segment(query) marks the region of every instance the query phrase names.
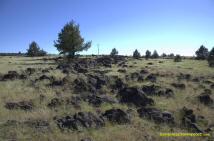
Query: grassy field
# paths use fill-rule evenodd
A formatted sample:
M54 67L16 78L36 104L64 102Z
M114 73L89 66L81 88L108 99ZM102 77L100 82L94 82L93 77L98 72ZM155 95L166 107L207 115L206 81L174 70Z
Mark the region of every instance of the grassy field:
M58 81L67 76L70 82L74 81L77 77L84 77L84 75L73 73L65 74L60 70L56 69L57 65L54 60L48 60L48 58L53 58L58 56L52 55L47 57L35 57L11 56L0 56L0 75L4 75L9 71L17 71L18 73L22 73L28 68L36 68L37 70L34 74L29 76L26 80L15 79L15 80L0 81L0 140L5 141L30 141L28 140L37 141L79 141L80 139L89 137L95 141L148 141L152 140L157 141L191 141L214 140L214 136L212 132L210 137L192 137L188 136L184 137L162 137L158 134L171 132L178 133L188 133L189 131L178 126L174 126L163 123L157 125L154 121L144 118L140 118L137 113L137 109L135 106L118 103L113 104L103 103L100 107L95 107L84 101L80 103L81 108L79 109L75 108L71 105L64 104L53 109L47 107L47 104L55 97L65 98L74 95L78 95L73 91L72 87L62 87L58 86L54 87L49 87L44 84L48 84L47 80L35 82L34 80L44 74L48 76L54 76ZM127 58L126 61L127 66L133 65L134 67L125 68L127 72L124 74L118 72L118 69L125 69L115 64L110 68L100 66L93 69L104 70L112 70L105 75L116 75L124 80L125 74L129 74L133 72L138 72L142 69L146 69L149 73L142 76L145 78L148 74L155 73L159 73L159 75L164 75L164 77L158 77L156 82L147 81L139 82L136 81L128 82L128 86L140 86L154 84L166 88L171 88L174 92L174 96L170 98L155 96L149 96L156 102L152 107L163 109L173 113L175 120L175 122L179 124L182 117L181 110L184 106L193 110L196 117L197 124L204 130L210 128L213 133L214 121L214 106L212 105L207 106L199 102L197 98L205 89L210 89L212 93L210 98L214 99L214 89L210 88L210 84L203 83L203 81L208 80L214 83L214 69L209 67L207 61L202 61L186 59L176 63L171 59L148 59L150 60L141 59L137 60L132 58ZM131 119L131 123L120 125L105 120L105 127L94 129L96 128L84 129L81 131L70 131L72 130L61 131L54 122L53 117L58 116L62 116L68 114L74 114L79 111L97 113L113 108L113 107L126 110L130 108L134 111L133 115ZM4 125L9 120L23 121L32 120L47 120L51 126L42 128L35 128L27 126L23 124L17 125ZM24 100L28 101L32 100L35 106L32 110L28 111L18 109L16 110L10 110L4 107L7 102L18 102ZM186 79L178 80L177 77L180 73L191 75L191 79L198 77L201 81L195 82ZM173 82L185 84L186 88L182 90L172 87L171 83L175 83ZM104 87L104 96L114 97L117 95ZM40 71L51 67L52 69L47 72ZM203 116L205 120L199 120L198 116ZM41 100L41 95L43 95L45 99ZM152 65L148 65L149 62L153 63ZM66 85L72 85L72 83ZM42 59L47 58L47 60Z

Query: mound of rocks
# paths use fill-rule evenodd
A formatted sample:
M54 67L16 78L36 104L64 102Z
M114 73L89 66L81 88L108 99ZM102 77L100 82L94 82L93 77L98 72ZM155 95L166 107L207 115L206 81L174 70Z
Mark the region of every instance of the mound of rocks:
M183 107L182 112L183 112L182 125L187 128L193 132L198 132L202 133L204 132L200 126L196 124L195 114L194 116L193 111L192 109L188 109L185 107Z
M161 110L161 109L146 107L144 107L137 110L137 111L140 117L145 117L151 120L151 119L155 121L157 123L174 123L174 118L173 116L170 112Z
M55 117L54 119L56 123L60 129L67 129L76 130L80 130L84 128L88 128L95 127L97 128L102 127L105 125L102 117L94 114L90 112L79 112L73 115L68 115L61 118L59 118Z
M22 101L20 102L16 102L18 103L13 102L9 102L5 104L5 108L9 109L10 110L17 109L28 110L32 110L34 106L34 104L30 101Z
M131 103L136 105L137 106L143 106L150 105L154 104L154 100L146 96L144 92L137 87L126 87L122 89L121 89L118 94L118 97L120 97L120 102L125 103Z
M129 114L125 112L125 111L121 109L116 109L114 108L106 111L105 112L103 115L105 117L109 120L109 121L118 123L119 124L128 123L130 122L130 118Z
M2 80L8 80L21 79L25 79L28 77L24 74L19 75L21 74L19 74L15 71L8 71L8 73L2 76Z
M168 88L164 88L164 89L159 86L157 86L153 84L151 85L145 85L142 87L142 91L146 93L146 95L152 95L161 96L172 97L174 93L172 89Z

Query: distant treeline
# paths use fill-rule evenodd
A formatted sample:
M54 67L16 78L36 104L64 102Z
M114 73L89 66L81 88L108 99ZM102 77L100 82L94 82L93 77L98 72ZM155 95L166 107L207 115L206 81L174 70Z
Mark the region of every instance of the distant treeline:
M22 56L26 54L18 53L0 53L0 56Z

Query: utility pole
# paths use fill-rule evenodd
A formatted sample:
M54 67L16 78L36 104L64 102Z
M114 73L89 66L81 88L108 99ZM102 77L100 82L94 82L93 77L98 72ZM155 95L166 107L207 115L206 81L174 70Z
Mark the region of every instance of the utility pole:
M101 45L97 44L98 52L98 56L99 54L99 46Z

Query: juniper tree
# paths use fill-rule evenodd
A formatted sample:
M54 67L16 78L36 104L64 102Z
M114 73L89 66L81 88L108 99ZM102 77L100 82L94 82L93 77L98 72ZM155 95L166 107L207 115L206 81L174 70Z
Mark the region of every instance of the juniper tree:
M58 39L54 41L54 45L60 53L66 55L69 60L74 58L75 57L75 53L77 53L85 50L86 52L91 46L92 41L86 42L84 44L84 38L80 35L79 24L75 24L74 20L73 20L68 23L62 28L60 33L58 33Z

